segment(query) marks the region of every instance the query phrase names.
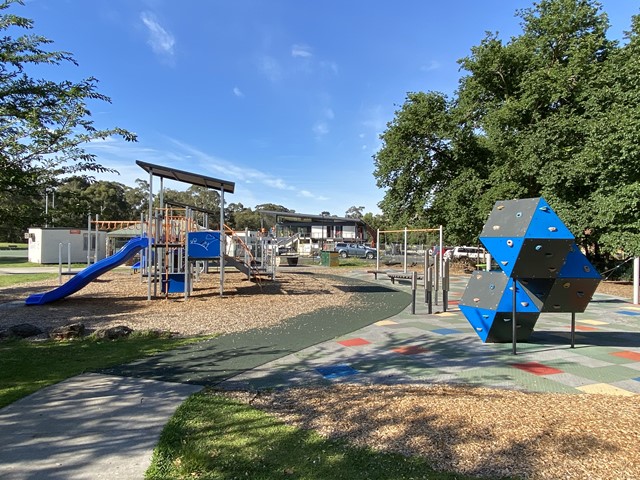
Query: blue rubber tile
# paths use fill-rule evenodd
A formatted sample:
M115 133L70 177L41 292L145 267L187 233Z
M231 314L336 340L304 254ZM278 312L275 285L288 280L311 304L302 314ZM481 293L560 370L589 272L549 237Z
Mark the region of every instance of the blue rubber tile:
M438 328L440 329L431 330L432 332L437 334L444 335L458 334L463 333L462 331L454 329L446 328Z
M317 367L316 370L325 378L330 379L334 379L358 374L359 372L348 365L342 364L338 364L340 365L335 365L323 367Z
M623 315L634 316L640 316L640 312L636 311L619 310L615 312L615 313Z

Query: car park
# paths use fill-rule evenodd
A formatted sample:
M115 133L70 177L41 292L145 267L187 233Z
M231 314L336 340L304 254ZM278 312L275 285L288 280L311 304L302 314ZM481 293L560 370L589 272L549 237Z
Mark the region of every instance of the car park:
M370 259L376 258L377 253L376 249L367 246L362 244L350 243L339 242L335 244L334 251L338 252L342 258L353 257L365 258Z

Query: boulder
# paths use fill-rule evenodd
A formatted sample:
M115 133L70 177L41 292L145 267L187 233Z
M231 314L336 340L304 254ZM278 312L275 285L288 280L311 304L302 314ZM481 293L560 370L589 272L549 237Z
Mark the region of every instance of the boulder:
M58 340L64 340L69 339L78 338L83 336L85 332L85 325L82 323L72 323L54 329L50 332L49 337Z
M113 340L129 336L133 331L132 329L127 326L122 325L114 327L99 329L94 332L94 337L101 339Z
M43 332L40 328L28 323L24 323L22 324L14 325L4 330L0 331L0 339L5 338L26 338L36 336L42 334Z

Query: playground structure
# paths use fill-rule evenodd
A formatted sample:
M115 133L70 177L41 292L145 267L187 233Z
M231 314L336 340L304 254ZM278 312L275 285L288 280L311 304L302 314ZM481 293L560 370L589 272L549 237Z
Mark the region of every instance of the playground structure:
M147 283L147 300L162 295L165 299L171 293L182 293L186 300L192 292L194 281L199 280L200 274L215 268L220 276L220 295L224 295L224 278L226 266L234 267L256 281L267 276L273 279L275 275L277 244L268 236L247 232L236 232L224 224L224 192L233 193L234 183L183 171L138 161L138 165L149 173L149 189L148 212L141 215L140 221L112 222L89 219L89 242L93 223L96 239L99 231L125 225L139 231L140 235L133 238L114 254L103 259L91 258L90 250L87 256L88 266L63 285L49 292L31 295L26 301L26 305L40 305L60 299L77 291L104 273L133 259L137 253L141 259L132 266ZM165 203L163 197L163 182L165 178L218 190L220 195L220 211L216 229L210 229L212 212L193 206ZM160 177L160 188L157 196L158 206L154 205L153 184L154 177ZM63 258L60 252L59 259L60 266Z
M449 286L449 261L443 256L443 225L437 228L423 229L376 230L376 269L367 271L377 279L379 274L385 275L393 282L397 281L411 281L412 299L412 314L415 314L416 292L420 279L424 290L424 300L428 307L428 314L432 313L434 303L438 305L438 293L441 292L443 311L447 311ZM402 271L391 269L381 270L381 262L388 267L402 264ZM409 265L413 267L422 266L422 273L415 270L409 271Z
M460 308L483 342L512 342L515 355L517 341L526 341L532 332L540 314L544 312L571 312L571 347L575 342L575 312L584 312L601 279L600 275L575 244L574 237L543 198L497 201L480 235L481 241L500 266L500 271L481 272L477 271L473 273L460 303Z

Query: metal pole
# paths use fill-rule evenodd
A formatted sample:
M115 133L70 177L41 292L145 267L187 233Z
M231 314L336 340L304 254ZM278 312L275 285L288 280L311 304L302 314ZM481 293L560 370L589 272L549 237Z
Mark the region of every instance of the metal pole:
M87 244L87 265L88 267L91 263L91 230L92 232L91 223L91 212L89 212L88 217L88 223Z
M444 273L442 282L443 298L443 312L447 312L448 304L449 279L449 261L445 259L444 264Z
M226 244L226 237L224 229L224 189L222 186L220 189L220 252L220 296L223 296L224 292L224 274L225 266Z
M571 348L575 348L575 312L571 312Z
M432 286L433 279L433 275L435 267L435 262L433 266L430 265L427 271L427 275L426 279L427 285L427 294L428 314L432 314L433 308L433 284Z
M517 354L517 329L516 320L517 298L516 299L517 291L517 280L515 277L513 280L512 311L512 354L515 355Z
M412 293L412 304L411 313L415 315L416 305L416 300L417 278L417 272L413 270L412 275L411 283Z
M380 270L379 269L380 253L380 230L378 227L376 234L376 250L377 248L376 255L376 271Z
M407 273L407 229L405 226L404 231L404 246L403 265L403 273Z
M635 257L633 263L633 304L639 304L640 284L640 257Z
M151 301L151 277L152 241L153 201L153 169L149 168L149 189L148 206L147 229L148 240L147 253L145 264L147 270L148 284L147 286L148 300Z

